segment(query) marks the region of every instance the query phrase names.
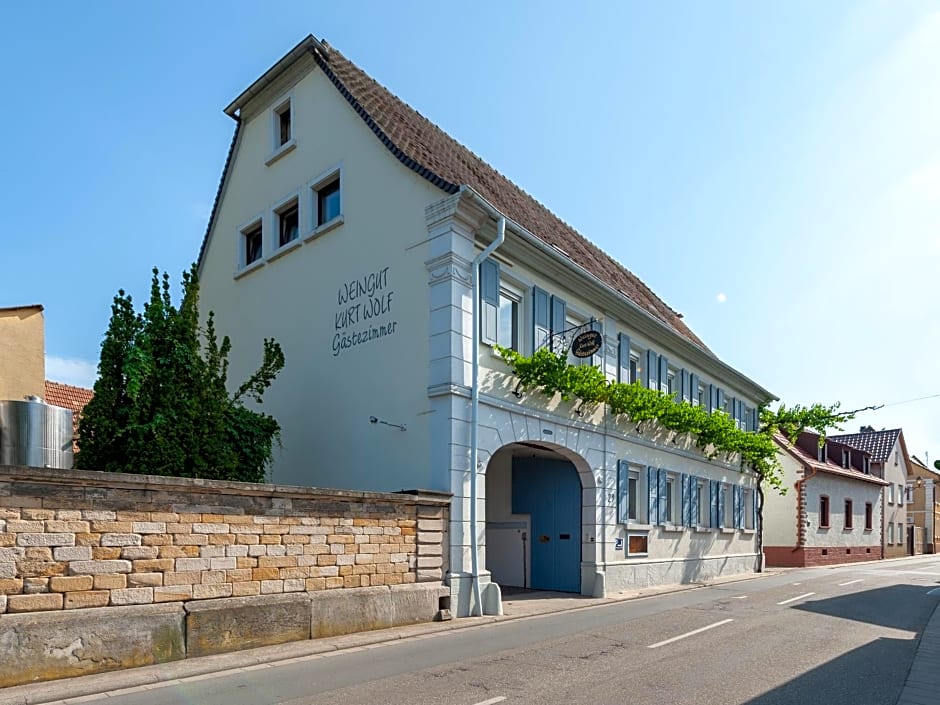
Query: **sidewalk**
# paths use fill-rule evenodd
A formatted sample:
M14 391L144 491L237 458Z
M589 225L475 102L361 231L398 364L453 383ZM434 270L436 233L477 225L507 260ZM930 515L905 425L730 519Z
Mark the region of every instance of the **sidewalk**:
M618 602L762 578L795 570L774 568L759 574L736 576L700 583L667 586L619 593L603 598L539 591L507 590L503 600L503 615L464 618L353 634L340 637L303 641L172 662L158 665L0 689L0 705L36 705L57 703L80 704L105 696L157 688L169 682L187 679L215 677L220 671L247 670L276 666L281 663L300 660L313 655L361 647L453 630L479 627L503 621L530 618L548 614L602 607ZM940 668L935 667L940 659L940 610L936 610L924 631L903 694L897 705L940 705Z

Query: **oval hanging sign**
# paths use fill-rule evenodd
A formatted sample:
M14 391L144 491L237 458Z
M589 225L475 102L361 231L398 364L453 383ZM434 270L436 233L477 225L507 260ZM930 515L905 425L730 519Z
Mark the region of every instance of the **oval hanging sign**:
M574 356L580 358L586 358L591 356L598 352L602 346L603 342L600 332L591 330L580 333L573 339L571 346L571 351Z

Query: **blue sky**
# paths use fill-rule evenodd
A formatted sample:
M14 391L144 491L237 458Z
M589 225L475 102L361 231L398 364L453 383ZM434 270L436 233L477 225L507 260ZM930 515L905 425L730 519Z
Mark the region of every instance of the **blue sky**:
M934 2L592 2L358 3L295 2L23 3L6 7L0 33L0 62L5 68L5 109L0 111L2 202L5 215L0 305L44 304L48 378L90 386L112 298L119 288L145 296L153 265L178 276L197 256L233 127L222 108L309 32L325 39L631 269L677 311L717 354L789 403L841 402L846 409L940 395L936 363L940 342L940 9ZM867 413L849 426L903 427L910 452L940 458L940 396Z

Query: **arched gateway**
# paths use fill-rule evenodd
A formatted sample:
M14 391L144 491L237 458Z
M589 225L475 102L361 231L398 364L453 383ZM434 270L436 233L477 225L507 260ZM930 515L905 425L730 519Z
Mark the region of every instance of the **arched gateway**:
M593 520L594 494L594 476L583 458L569 449L552 443L524 441L507 444L493 454L486 471L486 566L495 582L501 586L578 593L582 592L582 567L585 560L592 561L595 528ZM585 514L592 519L585 527L583 520Z

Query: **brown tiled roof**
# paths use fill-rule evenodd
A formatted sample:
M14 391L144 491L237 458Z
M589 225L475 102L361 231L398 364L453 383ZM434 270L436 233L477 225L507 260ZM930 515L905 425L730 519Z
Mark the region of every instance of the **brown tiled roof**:
M502 213L548 244L562 250L574 262L613 288L621 292L641 308L705 350L705 344L685 325L680 316L651 291L643 282L614 259L561 220L536 200L367 75L338 51L331 47L326 59L316 54L317 62L340 92L390 151L407 166L448 192L454 192L463 184L468 185L489 201Z
M73 448L77 451L74 442L78 435L78 427L81 413L93 396L93 390L85 388L52 381L45 380L45 396L44 401L49 404L70 409L73 413Z
M888 459L893 448L901 433L901 429L892 429L879 431L869 431L861 433L830 436L829 438L870 453L872 457L872 462L883 463Z
M463 185L467 185L482 196L502 213L544 242L565 254L576 264L625 296L643 310L703 350L711 354L703 342L692 332L679 315L650 290L639 278L552 213L544 206L443 131L371 78L335 49L308 36L281 61L288 61L305 47L310 49L318 65L341 94L376 136L400 162L447 193L455 193ZM201 265L238 135L236 129L199 257ZM254 95L280 66L279 63L242 95ZM326 56L312 49L315 45L327 47ZM233 115L240 98L225 111Z
M844 468L839 465L828 460L822 462L799 446L793 444L781 434L775 434L774 439L782 448L803 464L817 471L848 478L881 485L890 484L876 476L864 473L854 468ZM826 440L832 440L831 436Z

